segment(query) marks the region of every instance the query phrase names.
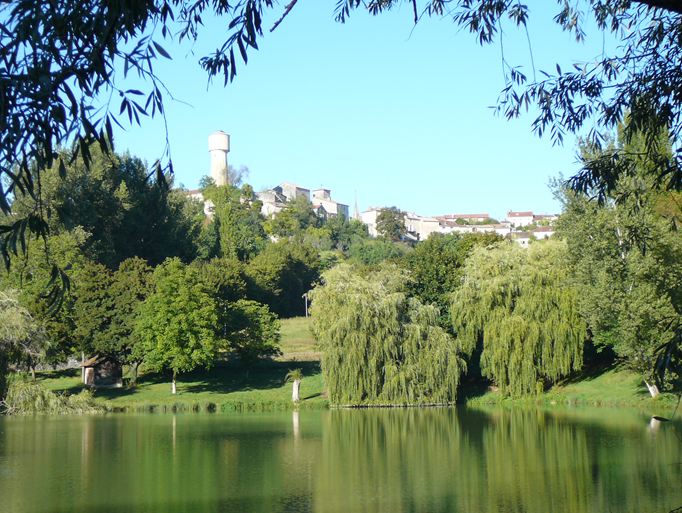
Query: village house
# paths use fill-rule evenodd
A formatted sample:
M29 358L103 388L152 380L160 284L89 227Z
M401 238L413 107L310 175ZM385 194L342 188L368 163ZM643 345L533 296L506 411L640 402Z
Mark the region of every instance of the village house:
M432 233L439 233L441 229L439 220L433 217L428 217L420 216L414 213L405 213L405 225L407 232L414 234L416 239L420 241L426 240Z
M516 228L530 225L534 223L534 215L532 211L523 211L517 212L513 211L509 211L507 214L506 221Z
M369 235L373 237L377 237L378 233L376 227L377 216L381 209L373 207L369 209L360 213L360 218L361 222L367 226Z
M331 197L331 190L329 189L320 188L313 190L312 197L312 204L315 209L323 209L326 215L331 217L340 216L345 219L349 219L349 206L335 201Z
M299 186L290 182L282 182L281 184L273 188L272 190L280 195L285 198L285 201L290 202L295 200L301 197L303 197L309 201L311 200L310 191L309 189Z
M484 213L480 214L447 214L436 217L441 221L456 221L459 219L465 223L476 224L481 224L489 220L490 218L488 213Z

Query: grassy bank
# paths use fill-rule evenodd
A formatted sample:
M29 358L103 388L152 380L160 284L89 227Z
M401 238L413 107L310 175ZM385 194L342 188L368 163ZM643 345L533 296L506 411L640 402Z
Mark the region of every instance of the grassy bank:
M304 375L300 391L301 397L300 408L327 408L327 402L323 394L324 387L319 365L319 358L309 326L309 318L295 318L282 320L281 356L273 361L263 361L249 370L237 365L219 365L207 371L202 370L178 376L176 396L170 393L170 377L157 374L143 374L134 388L93 390L95 401L110 411L265 411L290 409L294 406L291 400L292 383L284 383L284 377L291 368L302 368ZM86 388L81 384L80 370L73 370L37 373L38 383L48 389L57 393L76 394Z
M282 357L277 359L283 361L320 361L321 354L318 349L316 341L312 334L310 318L302 317L281 320L281 343Z
M462 399L469 406L501 404L510 405L579 406L634 407L644 410L663 413L667 410L672 410L676 405L678 397L672 394L662 394L655 399L651 398L642 381L640 376L627 370L613 368L601 372L587 373L582 374L555 386L540 395L521 399L513 399L505 398L497 391L476 389L465 390Z
M177 382L177 395L171 395L169 376L150 374L141 376L136 387L117 389L94 389L94 400L110 411L247 411L282 410L292 408L291 393L292 383L284 384L284 376L293 365L289 362L267 362L254 367L247 372L241 367L230 365L215 367L207 371L201 371L180 375ZM322 394L324 388L318 362L298 362L294 365L303 369L304 377L301 386L301 397L300 408L324 408L328 405ZM60 393L75 394L83 390L79 370L39 373L37 382L48 389Z
M170 394L170 376L147 374L140 377L137 387L132 388L94 391L95 402L111 411L256 411L289 409L293 407L291 400L291 383L284 383L284 377L291 368L302 368L304 375L301 390L300 408L324 408L328 406L319 363L320 354L310 329L310 318L293 318L282 321L281 356L272 361L262 362L248 371L236 365L220 365L208 371L198 371L179 376L177 395ZM481 384L462 385L458 401L469 406L512 405L634 407L664 416L670 415L677 402L677 396L665 394L656 399L651 399L639 376L624 369L609 369L596 372L585 372L568 380L537 396L520 399L509 399ZM38 382L48 389L59 393L76 394L83 390L79 370L38 373Z

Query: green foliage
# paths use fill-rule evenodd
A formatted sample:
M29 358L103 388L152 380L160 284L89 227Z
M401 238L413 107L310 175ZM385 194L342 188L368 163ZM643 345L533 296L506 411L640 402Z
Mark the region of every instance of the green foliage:
M153 275L153 291L140 307L135 333L141 342L138 350L142 352L146 367L156 371L171 370L174 378L178 373L190 371L198 367L210 367L213 363L220 344L216 330L218 323L218 314L216 301L207 290L193 267L184 265L177 259L169 259L156 268Z
M397 207L382 208L377 215L376 222L376 229L379 236L390 241L397 242L403 239L407 232L405 227L404 212L400 211Z
M103 348L96 351L100 354L108 354L113 356L121 362L131 364L140 363L132 355L137 353L135 349L140 343L140 339L136 336L135 327L139 307L144 302L151 292L152 288L152 268L143 260L139 258L133 258L123 261L113 276L112 282L109 290L113 304L107 336L109 341ZM141 357L138 352L137 358Z
M26 382L16 378L10 385L5 401L0 401L0 409L4 413L10 415L50 415L83 414L103 413L104 409L95 404L91 390L84 390L75 395L59 394L43 388L40 384Z
M51 276L52 265L55 264L62 268L70 268L70 274L74 275L87 263L82 250L90 236L79 227L71 231L60 233L49 237L47 242L40 240L29 240L26 253L22 259L15 260L10 271L0 272L0 288L19 290L19 301L43 327L49 343L45 357L48 362L63 361L74 349L73 297L67 293L62 299L61 308L55 310L51 308L50 299L45 296Z
M105 266L91 262L86 262L75 277L72 316L75 328L73 334L78 350L91 354L111 355L111 349L109 329L114 309L114 299L111 293L113 279L112 275Z
M585 325L578 312L578 295L576 289L570 286L565 244L553 240L531 245L527 250L507 242L489 248L481 247L474 249L465 266L462 286L453 293L451 313L458 343L465 353L471 354L482 341L481 372L498 385L503 394L515 397L532 394L543 388L545 382L551 383L581 367L586 330Z
M247 290L247 285L245 273L245 265L238 260L229 258L215 258L208 261L196 261L191 264L196 269L199 274L201 281L213 297L220 301L233 302L245 297Z
M386 266L368 276L363 276L347 265L343 264L324 273L324 285L316 287L311 294L314 332L323 352L322 367L332 404L360 405L365 404L387 404L397 405L443 403L453 403L456 399L458 384L465 366L450 335L438 326L438 313L437 308L421 304L418 299L408 296L409 279L405 272L394 266Z
M290 240L283 240L276 243L268 244L262 252L247 264L246 272L250 282L250 289L249 296L261 303L268 305L272 311L282 317L290 317L304 314L305 308L302 296L310 290L313 285L319 278L321 264L318 252L312 247L300 241Z
M644 379L661 387L680 377L680 314L682 310L682 271L679 264L682 260L682 238L675 225L680 208L675 206L677 194L654 191L651 167L656 165L644 156L643 143L634 141L623 150L632 153L640 152L640 160L627 176L621 176L611 196L602 205L583 195L563 190L564 212L556 225L558 233L566 239L573 278L580 291L580 309L588 324L596 345L611 347L628 367L640 373Z
M10 363L22 363L27 362L32 368L35 361L43 355L46 342L43 329L33 318L28 310L19 303L17 290L0 291L0 402L5 397L8 374L8 367Z
M258 359L280 354L279 346L280 334L280 325L278 319L266 306L251 300L240 299L233 303L226 305L225 311L222 315L222 323L226 331L225 338L229 343L229 347L240 359L246 366L252 366Z
M266 243L266 236L262 224L263 220L260 213L261 203L253 200L253 192L250 186L246 185L240 189L230 185L220 187L210 186L203 191L204 198L211 201L213 205L213 220L204 227L210 235L210 230L214 230L214 236L204 235L209 242L215 237L217 253L213 256L237 259L241 261L245 261L251 258L262 250Z
M289 370L285 376L284 381L285 383L290 382L301 381L303 377L303 374L302 369L298 368L290 370Z
M300 196L291 201L289 201L284 208L271 219L266 222L266 229L269 234L279 238L289 237L300 234L309 227L319 227L322 223L321 219L317 216L312 207L312 203L304 196Z
M114 269L125 259L138 256L154 264L159 263L168 256L178 256L186 260L193 258L199 227L196 217L183 195L169 191L165 177L162 181L149 179L145 164L139 159L126 154L104 153L95 145L89 149L91 160L87 167L81 157L66 166L65 173L61 173L57 163L42 173L41 200L45 209L50 212L49 221L51 235L80 228L90 235L83 247L85 257ZM21 197L12 207L16 214L21 216L37 208L37 201L29 197ZM67 162L71 157L70 152L62 152L60 158Z
M410 251L409 247L403 244L381 239L373 239L363 240L361 239L350 246L349 252L349 259L357 263L368 266L375 266L385 261L397 260L406 255Z
M354 219L349 220L341 216L335 216L328 219L324 226L330 232L330 237L336 249L346 252L355 244L357 244L364 240L369 239L368 228L365 224L358 220Z
M474 248L480 246L488 246L500 241L501 237L495 234L487 233L442 235L443 234L432 234L428 239L417 244L412 252L407 254L405 258L405 263L410 272L414 283L411 289L412 293L423 302L437 305L442 315L447 315L450 303L450 295L461 285L465 261Z

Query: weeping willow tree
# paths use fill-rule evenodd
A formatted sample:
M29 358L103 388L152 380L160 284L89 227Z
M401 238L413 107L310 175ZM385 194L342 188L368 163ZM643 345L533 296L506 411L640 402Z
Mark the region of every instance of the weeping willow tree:
M482 342L481 369L484 376L492 380L504 394L516 397L530 394L581 367L586 328L579 314L575 289L569 286L565 244L559 240L532 244L527 250L508 242L488 248L477 248L467 261L462 286L454 293L451 309L452 322L462 351L471 355L479 342Z
M342 264L324 274L323 284L311 292L313 328L323 353L322 367L331 403L347 405L379 404L388 405L442 404L455 402L460 376L466 367L452 337L438 326L439 313L437 308L421 304L417 299L408 297L406 290L409 279L407 274L394 266L386 266L368 276L363 276L350 266Z

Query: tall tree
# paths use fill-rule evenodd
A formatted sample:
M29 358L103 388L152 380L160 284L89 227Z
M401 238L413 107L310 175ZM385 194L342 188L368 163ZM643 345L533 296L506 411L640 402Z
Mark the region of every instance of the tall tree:
M410 271L413 281L412 291L422 302L437 305L442 315L449 320L450 295L462 284L463 269L467 258L473 249L478 246L489 246L501 240L499 235L492 233L453 234L445 235L436 233L416 245L414 251L406 255L405 260L406 266Z
M146 167L142 161L127 154L105 153L96 145L89 149L91 159L87 167L82 158L76 158L62 170L55 164L51 169L43 170L40 201L48 214L50 234L54 235L80 227L90 235L83 249L87 257L114 270L125 259L137 256L155 264L170 256L177 256L187 260L194 258L195 242L199 228L198 213L182 194L169 190L167 180L159 181L149 177ZM38 199L20 196L12 207L16 215L21 216L37 208ZM59 153L65 161L71 160L72 152L64 150Z
M319 278L321 262L318 252L312 247L299 240L283 240L276 243L268 244L262 252L247 264L246 271L250 284L249 297L269 306L271 310L281 317L289 317L304 314L305 308L303 294L307 293Z
M376 225L377 233L382 237L390 241L397 242L403 239L406 234L405 220L404 218L405 214L396 207L389 207L381 209L376 218Z
M563 190L564 211L557 225L558 233L566 239L573 280L580 290L580 309L587 322L596 345L611 347L624 363L642 375L652 395L657 395L660 388L679 378L682 361L682 326L680 319L682 308L682 274L679 264L682 260L682 239L676 225L680 216L679 193L654 191L652 170L665 155L652 162L643 150L645 142L641 137L628 143L621 139L613 144L626 146L624 151L640 155L633 170L620 177L612 193L600 204L590 200L589 195ZM584 147L583 152L593 151L592 147ZM666 138L661 134L661 147Z
M474 249L464 268L464 282L453 294L451 312L458 343L464 352L471 355L481 340L482 348L480 367L484 376L490 378L500 389L502 393L516 397L535 393L547 383L554 383L558 379L581 367L583 359L583 348L586 336L586 327L579 314L577 291L570 286L565 244L559 241L537 242L526 249L509 242L486 248L480 247Z
M230 185L220 187L210 186L203 190L203 196L213 204L213 215L208 227L212 226L217 236L217 244L218 254L213 256L236 259L246 261L260 252L265 245L267 240L263 226L263 219L260 213L261 206L259 201L255 201L252 188L246 185L239 189Z
M111 293L111 287L113 280L111 273L105 266L92 262L86 262L83 268L79 270L75 278L73 287L74 299L72 314L75 329L73 333L78 350L91 356L95 354L108 355L115 355L114 347L111 343L109 331L114 308L114 299Z
M432 306L424 305L407 294L409 277L398 268L390 265L365 277L348 265L342 264L324 274L323 285L316 287L312 293L312 313L314 332L323 352L322 367L332 404L350 405L375 404L407 405L414 404L453 403L456 399L458 384L465 365L451 336L438 325L438 310Z
M199 278L198 274L193 267L184 265L178 258L166 260L155 269L153 276L154 290L140 307L135 333L140 339L141 343L138 350L142 353L145 364L149 369L157 371L171 371L171 392L176 394L176 379L178 374L190 371L198 367L210 367L213 363L220 344L217 331L219 317L216 302Z
M117 358L121 362L129 365L133 368L132 377L134 383L137 378L137 370L142 361L142 355L139 349L141 342L135 330L139 309L151 292L152 288L152 268L143 260L139 258L134 258L123 261L113 276L109 291L112 298L112 308L109 326L106 335L108 339L107 352Z

